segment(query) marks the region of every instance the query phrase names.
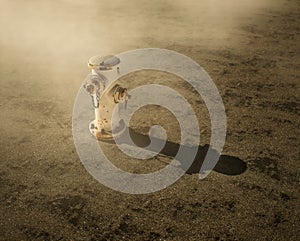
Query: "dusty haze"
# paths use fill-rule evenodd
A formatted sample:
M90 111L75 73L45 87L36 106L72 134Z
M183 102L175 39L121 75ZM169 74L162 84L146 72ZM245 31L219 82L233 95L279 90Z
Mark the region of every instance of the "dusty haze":
M64 0L50 1L16 0L8 1L0 0L0 111L1 115L0 124L0 240L297 240L299 233L299 110L299 58L300 8L297 0L170 0L166 1L122 0L116 1ZM96 182L84 169L76 153L72 137L72 109L77 92L89 71L86 65L88 58L97 54L110 54L146 47L166 48L177 51L190 57L203 66L213 79L223 99L227 116L227 138L221 161L208 178L200 182L196 170L191 170L181 179L169 188L153 194L136 196L117 193ZM118 151L114 144L102 144L118 166L133 172L147 172L160 168L171 160L172 155L162 155L145 162L117 155ZM191 89L178 80L173 88L186 95L194 108L202 126L201 145L197 161L201 163L210 138L209 123L206 108ZM153 107L142 110L135 118L131 126L138 132L144 133L154 121L152 117L162 110ZM124 83L137 83L144 80L166 83L171 81L167 75L145 71L130 75L123 79ZM161 124L169 125L171 147L180 141L171 115L165 114Z

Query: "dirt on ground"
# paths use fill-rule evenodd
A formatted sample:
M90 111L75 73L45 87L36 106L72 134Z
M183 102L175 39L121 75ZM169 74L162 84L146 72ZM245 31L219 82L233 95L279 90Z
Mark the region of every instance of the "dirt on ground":
M297 0L238 0L217 1L201 0L147 1L143 0L97 1L61 0L55 1L14 0L0 2L0 26L2 31L0 39L0 109L1 113L0 138L0 240L7 240L299 240L300 227L299 186L300 103L299 90L300 5ZM219 91L225 106L227 118L227 134L225 146L219 163L207 178L199 180L197 163L176 183L158 192L141 195L133 195L117 192L97 182L85 169L77 155L72 136L72 110L77 93L88 72L87 61L92 55L118 53L134 49L150 47L164 48L176 51L191 58L201 65L212 78ZM142 71L124 77L120 80L129 85L154 81L171 86L186 97L194 109L199 121L201 132L201 141L197 158L202 159L210 141L210 119L204 103L192 88L179 79L164 73L152 71ZM180 141L180 129L173 115L161 107L149 106L138 111L132 120L131 127L137 134L144 137L152 124L160 124L166 128L170 147L175 147ZM149 160L138 160L122 155L114 144L100 143L104 150L120 168L135 173L146 173L160 169L172 160L172 155L161 155Z

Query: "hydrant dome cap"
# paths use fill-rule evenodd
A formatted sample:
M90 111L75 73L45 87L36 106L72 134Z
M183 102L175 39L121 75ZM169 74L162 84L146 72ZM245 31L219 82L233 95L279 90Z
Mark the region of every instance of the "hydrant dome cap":
M113 55L102 56L98 55L90 58L88 62L90 64L88 65L97 66L101 66L112 67L120 63L120 59L117 57Z

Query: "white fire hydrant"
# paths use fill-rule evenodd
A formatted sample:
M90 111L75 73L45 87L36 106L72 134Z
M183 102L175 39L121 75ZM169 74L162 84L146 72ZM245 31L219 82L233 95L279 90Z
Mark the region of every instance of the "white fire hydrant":
M104 140L111 139L118 136L122 134L126 127L124 122L119 116L118 110L114 115L114 119L112 120L114 107L118 108L119 103L127 102L129 97L127 93L127 89L122 87L117 84L107 87L107 80L105 76L100 72L105 71L117 71L118 75L120 71L118 64L121 62L116 56L107 56L103 57L99 56L94 56L88 60L88 65L91 69L91 73L86 82L84 86L87 91L91 96L94 109L95 113L95 119L90 123L89 128L90 132L99 140ZM114 122L114 125L112 125L112 121ZM113 130L113 126L117 126L114 128Z

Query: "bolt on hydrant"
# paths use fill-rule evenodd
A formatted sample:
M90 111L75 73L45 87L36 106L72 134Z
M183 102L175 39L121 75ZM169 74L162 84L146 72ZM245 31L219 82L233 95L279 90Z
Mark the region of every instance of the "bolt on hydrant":
M90 123L89 128L91 134L95 136L99 140L107 140L115 138L121 135L126 129L125 122L120 118L119 113L119 103L124 103L126 108L127 103L129 96L127 93L127 89L122 87L118 84L115 84L107 86L108 80L105 76L104 72L109 71L115 71L119 76L120 70L119 66L120 60L118 57L111 55L103 57L101 56L96 56L89 58L88 65L91 70L91 73L88 77L84 85L84 87L89 94L92 98L92 102L94 109L95 115L95 119ZM116 112L112 115L115 108L117 108ZM117 124L112 125L112 121ZM114 119L112 120L113 115Z

